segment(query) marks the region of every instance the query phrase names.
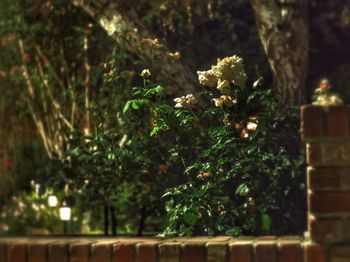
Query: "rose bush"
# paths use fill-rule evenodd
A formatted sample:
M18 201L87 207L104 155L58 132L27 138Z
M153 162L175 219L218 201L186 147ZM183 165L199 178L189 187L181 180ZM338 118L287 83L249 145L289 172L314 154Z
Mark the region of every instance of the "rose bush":
M304 156L300 146L298 110L294 109L282 113L278 111L278 105L271 90L263 87L260 80L250 87L246 83L247 77L243 67L243 60L235 55L219 60L209 71L198 71L199 82L206 87L203 91L173 99L176 106L171 106L154 97L144 95L152 93L157 94L149 85L134 90L134 99L126 104L141 101L137 104L148 108L152 113L153 128L151 132L151 142L163 144L163 154L169 156L168 161L178 162L179 170L167 170L168 176L177 176L179 182L176 186L168 188L163 196L166 201L167 225L164 233L169 235L218 234L238 235L245 234L277 234L300 233L304 230L305 212ZM138 106L132 108L140 111Z

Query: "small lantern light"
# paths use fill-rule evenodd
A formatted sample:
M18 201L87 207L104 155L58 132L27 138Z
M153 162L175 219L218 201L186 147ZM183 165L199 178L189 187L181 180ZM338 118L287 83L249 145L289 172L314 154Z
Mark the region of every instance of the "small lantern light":
M64 235L67 235L68 229L68 222L71 218L71 208L65 205L67 204L64 202L62 207L59 209L59 213L61 221L63 221L63 229Z
M61 207L59 210L60 215L60 219L63 221L69 221L71 218L71 208L69 207L63 206L65 207Z
M58 203L57 197L53 195L50 195L48 198L48 205L51 207L56 207Z

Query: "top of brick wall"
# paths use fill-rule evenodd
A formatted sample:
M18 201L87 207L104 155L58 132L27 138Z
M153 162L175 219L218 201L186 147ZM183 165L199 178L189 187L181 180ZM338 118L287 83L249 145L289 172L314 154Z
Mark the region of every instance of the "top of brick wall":
M255 261L264 262L303 262L307 252L314 256L316 247L316 255L325 256L325 251L322 246L304 241L299 237L285 237L279 238L272 236L259 237L255 238L251 237L233 238L223 236L219 237L211 237L173 238L167 239L153 238L73 238L0 238L0 262L7 262L109 262L251 262Z
M306 105L301 108L301 122L302 140L305 142L310 142L323 140L327 139L344 140L350 140L350 130L349 125L350 117L350 107L345 105L333 106L327 106L329 107L322 106L310 105Z

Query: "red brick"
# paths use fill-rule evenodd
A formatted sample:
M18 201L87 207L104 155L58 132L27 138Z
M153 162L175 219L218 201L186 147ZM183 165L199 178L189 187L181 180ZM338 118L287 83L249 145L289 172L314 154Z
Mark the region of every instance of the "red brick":
M223 241L211 241L206 244L207 254L207 262L217 262L221 261L223 262L227 260L228 254L228 246L227 242Z
M344 221L345 226L344 233L345 237L343 238L349 242L350 242L350 219L348 218L347 217Z
M345 168L342 174L341 181L341 188L347 190L349 190L350 188L350 170L348 167L346 170Z
M67 243L63 242L61 243L53 243L49 245L49 249L48 262L67 262L69 261L68 254L68 247Z
M180 254L181 246L181 242L164 242L159 245L159 262L176 262L180 261Z
M157 252L158 242L147 241L147 242L137 244L136 247L136 262L153 262L157 261Z
M310 236L312 240L323 242L332 241L343 240L345 236L345 222L339 218L310 218L309 221L309 226Z
M306 148L307 158L307 164L310 166L319 166L324 164L323 157L323 150L322 145L318 144L308 144Z
M277 245L276 241L271 241L261 240L260 241L258 237L255 247L255 262L274 262L278 260L276 260L277 252Z
M43 242L38 243L37 241L36 243L30 242L28 244L28 258L27 262L46 262L46 261L48 254L48 243L43 241Z
M108 262L112 261L112 244L109 242L100 242L98 243L93 243L91 248L92 252L91 257L91 262L98 262L102 261L104 262Z
M341 186L341 181L342 177L343 169L339 168L309 168L307 173L308 181L308 187L312 190L333 189L339 189Z
M303 252L302 248L301 243L300 241L281 241L280 244L280 262L303 262Z
M349 136L349 108L346 106L330 106L328 111L327 114L327 121L328 137L332 138L341 139L347 139Z
M113 245L113 262L132 262L134 261L135 253L135 244L138 242L132 241L123 240Z
M324 122L325 114L324 110L321 106L317 106L307 105L308 106L303 106L301 109L301 121L302 137L303 141L307 141L311 139L316 139L321 137L324 133Z
M253 262L253 242L249 241L238 241L230 244L230 262Z
M186 241L182 246L181 259L182 257L181 262L194 262L192 261L201 262L205 262L206 260L206 250L205 246L206 242L205 240L201 241L202 240L192 240L194 241L189 240L191 241Z
M306 243L304 249L305 247L305 258L304 262L327 262L326 248L322 245L314 243Z
M312 213L350 213L350 192L318 192L314 193L309 193L309 211Z
M350 164L350 143L348 142L345 143L335 142L332 143L328 141L327 143L317 144L307 144L307 162L309 166L320 167L348 167Z
M6 248L6 244L4 243L0 243L0 261L2 261L6 262L7 255L6 252L7 252Z
M348 143L336 143L332 142L334 143L327 143L322 145L323 147L323 161L321 164L324 166L342 166L340 167L348 166L350 162L345 153L348 149L349 145Z
M7 249L7 258L9 262L26 262L26 243L14 242L12 242L8 244Z
M78 242L70 245L70 262L89 262L90 250L90 242Z
M329 261L334 262L346 262L350 261L350 245L348 244L346 245L341 245L332 247L330 255L331 260Z

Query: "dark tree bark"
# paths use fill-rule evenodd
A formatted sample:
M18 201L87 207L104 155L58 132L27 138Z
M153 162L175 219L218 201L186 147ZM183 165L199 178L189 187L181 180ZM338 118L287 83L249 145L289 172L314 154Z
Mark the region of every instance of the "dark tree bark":
M109 210L108 205L105 204L104 207L104 235L107 236L109 235Z
M251 0L255 13L258 30L265 52L273 74L275 92L282 108L287 108L293 105L299 105L304 102L304 91L308 68L309 53L308 34L308 0Z
M139 224L138 231L137 235L140 236L142 236L145 225L145 222L148 215L147 209L145 204L143 204L140 212L140 220Z
M116 236L117 234L117 219L115 213L115 208L111 206L110 208L111 220L111 229L112 233L111 231L112 236Z
M136 16L132 14L129 10L121 10L118 5L118 1L102 0L70 0L77 6L83 9L99 23L115 41L122 45L130 52L138 56L145 66L149 66L152 72L165 84L170 87L167 93L181 95L192 92L197 84L196 78L187 66L181 63L178 53L172 53L157 39L150 34L139 22Z

